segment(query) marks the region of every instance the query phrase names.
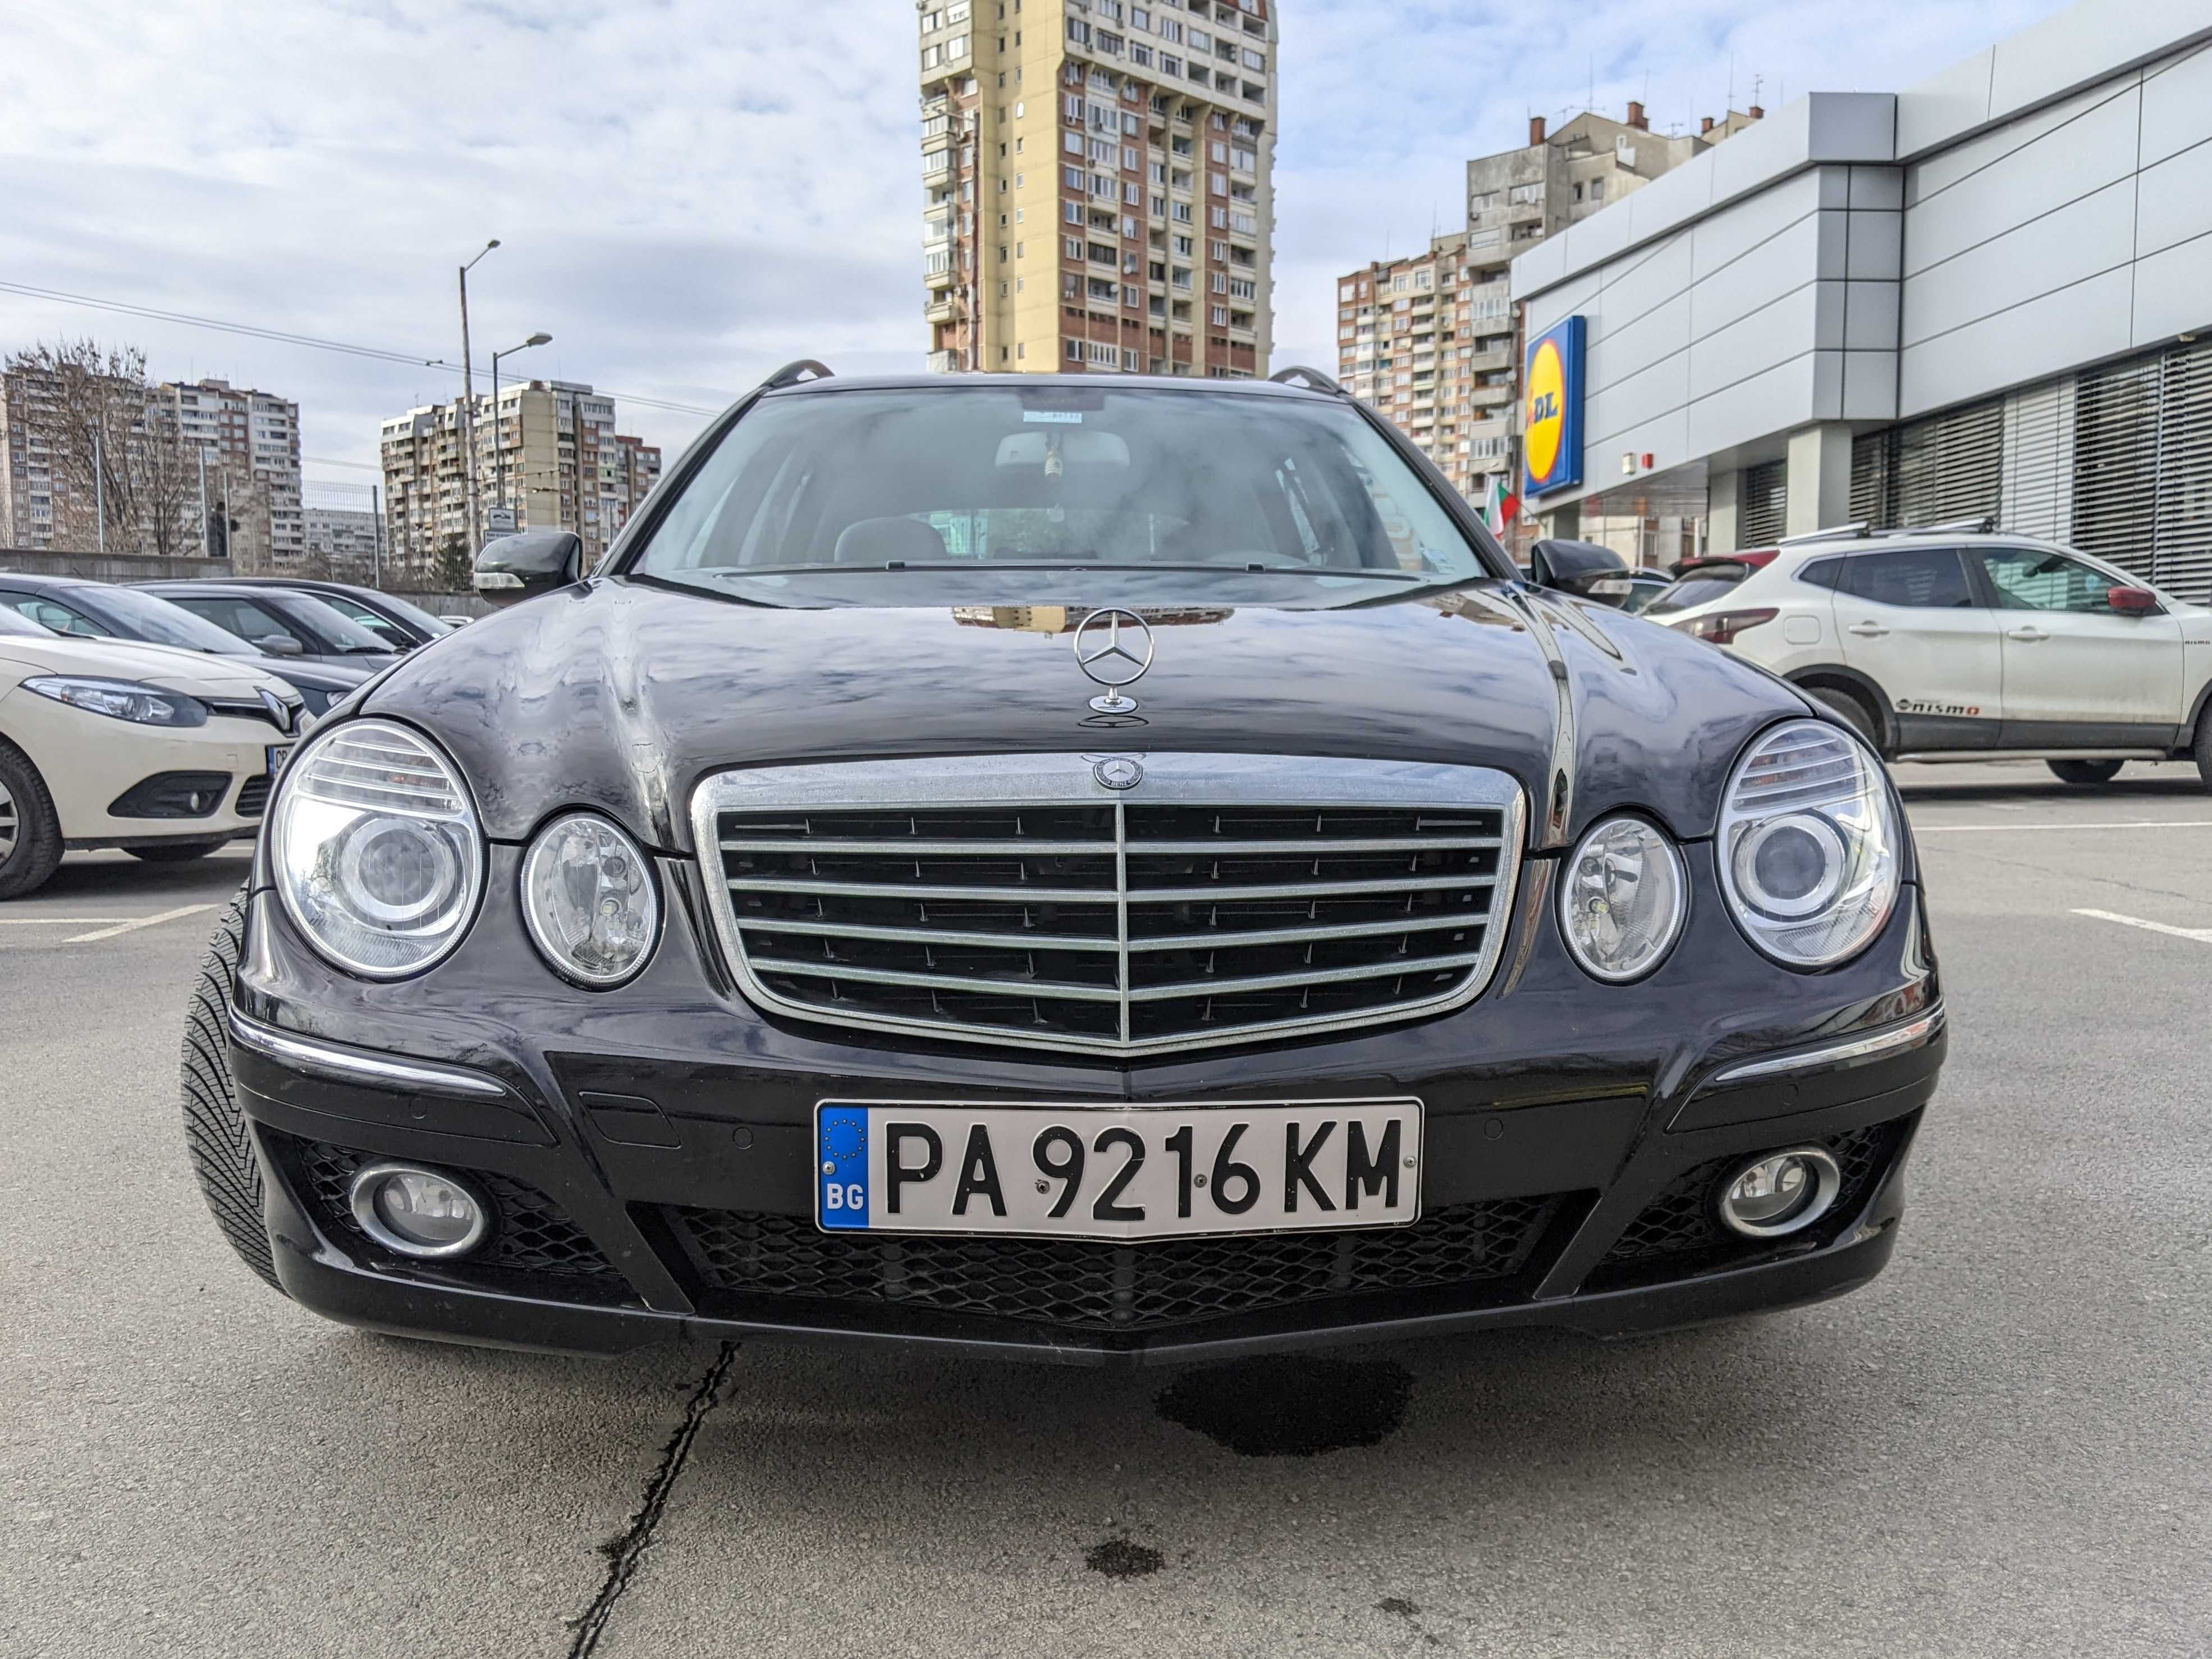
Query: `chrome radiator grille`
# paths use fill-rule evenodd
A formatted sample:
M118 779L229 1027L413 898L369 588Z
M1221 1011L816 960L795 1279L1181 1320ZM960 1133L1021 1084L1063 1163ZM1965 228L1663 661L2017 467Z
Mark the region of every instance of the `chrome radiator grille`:
M1498 957L1522 839L1522 793L1510 778L1491 769L1291 757L1185 755L1143 757L1144 780L1123 793L1103 787L1083 756L1039 755L763 769L709 778L695 799L694 817L722 941L749 995L766 1008L846 1024L1069 1050L1136 1054L1342 1028L1457 1006L1480 991Z

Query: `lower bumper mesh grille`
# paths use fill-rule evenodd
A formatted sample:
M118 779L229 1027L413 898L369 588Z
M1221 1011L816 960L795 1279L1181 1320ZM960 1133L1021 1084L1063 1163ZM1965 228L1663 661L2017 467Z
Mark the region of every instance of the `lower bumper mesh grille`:
M1092 1331L1139 1331L1344 1296L1498 1280L1520 1270L1559 1206L1558 1197L1524 1197L1449 1206L1403 1228L1165 1241L1136 1245L1038 1239L823 1235L802 1216L692 1209L670 1212L706 1281L718 1291L846 1303L874 1303L1016 1320Z
M1728 1172L1746 1162L1751 1154L1741 1152L1692 1167L1668 1185L1635 1218L1594 1270L1589 1288L1606 1289L1647 1280L1658 1274L1673 1277L1765 1253L1779 1245L1795 1248L1826 1241L1859 1209L1881 1173L1887 1169L1909 1132L1910 1120L1868 1127L1811 1143L1825 1146L1837 1160L1842 1182L1830 1218L1797 1236L1771 1242L1743 1237L1722 1227L1715 1212L1716 1188Z

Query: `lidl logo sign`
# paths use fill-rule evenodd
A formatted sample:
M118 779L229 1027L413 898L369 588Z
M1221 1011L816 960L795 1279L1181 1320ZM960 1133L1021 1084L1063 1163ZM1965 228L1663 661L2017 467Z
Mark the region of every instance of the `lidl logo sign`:
M1526 365L1523 434L1527 494L1531 497L1583 482L1582 415L1584 319L1579 315L1567 318L1531 343Z

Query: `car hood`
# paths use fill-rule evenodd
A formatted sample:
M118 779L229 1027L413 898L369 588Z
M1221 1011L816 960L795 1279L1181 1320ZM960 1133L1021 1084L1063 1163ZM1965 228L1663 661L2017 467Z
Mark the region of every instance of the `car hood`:
M252 697L264 686L283 696L291 690L281 678L239 658L216 656L179 647L111 638L88 639L56 635L48 640L10 634L0 636L0 661L15 664L21 674L75 674L134 681L191 696Z
M520 605L418 649L372 690L363 711L409 720L442 742L465 772L493 839L520 840L557 809L601 808L653 846L688 850L687 801L701 778L720 769L763 764L1030 750L1248 752L1382 758L1499 767L1528 791L1534 842L1557 845L1607 810L1638 809L1689 839L1710 833L1726 773L1747 738L1775 718L1807 713L1805 702L1778 680L1709 646L1602 607L1496 583L1356 610L1144 606L1157 645L1151 671L1133 688L1141 723L1109 726L1088 705L1101 690L1083 675L1066 631L1085 612L1056 606L793 609L759 607L621 580L602 580Z

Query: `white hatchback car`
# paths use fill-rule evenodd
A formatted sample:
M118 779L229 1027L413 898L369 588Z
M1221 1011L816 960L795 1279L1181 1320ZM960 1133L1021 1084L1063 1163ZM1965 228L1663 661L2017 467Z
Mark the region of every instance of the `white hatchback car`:
M1705 638L1771 671L1835 709L1890 758L1965 759L2000 755L2045 758L2062 781L2083 786L2108 782L2128 760L2193 759L2212 787L2212 611L2174 598L2100 560L2057 545L2000 534L1942 530L1869 535L1847 529L1699 564L1644 613L1651 619Z
M301 697L285 682L238 659L116 640L64 637L0 606L0 901L28 893L49 878L65 849L119 847L146 860L178 861L200 857L257 829L275 773L301 726Z

